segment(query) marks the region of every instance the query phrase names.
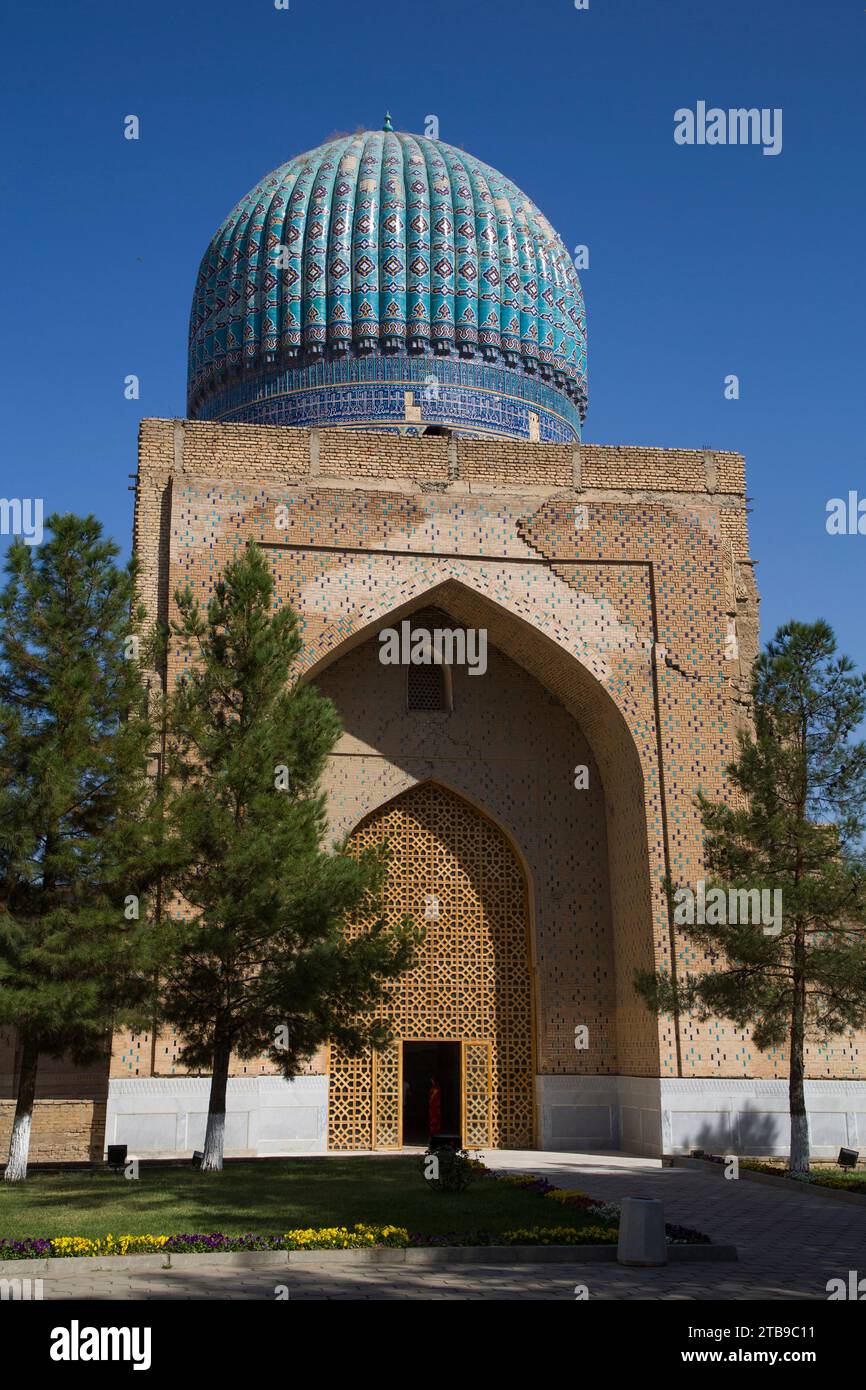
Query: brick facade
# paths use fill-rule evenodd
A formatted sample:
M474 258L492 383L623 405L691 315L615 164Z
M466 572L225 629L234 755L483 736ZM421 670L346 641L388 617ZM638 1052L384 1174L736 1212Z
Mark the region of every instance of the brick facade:
M108 1084L108 1069L105 1063L81 1069L66 1060L40 1056L30 1149L30 1162L83 1161L100 1161L103 1152ZM13 1029L0 1029L0 1152L7 1152L15 1109L18 1057Z
M653 1019L634 994L633 972L653 965L683 970L697 965L671 927L662 880L693 883L702 875L701 834L694 796L724 794L723 772L746 714L749 672L758 649L758 598L749 546L743 457L718 451L546 444L147 419L142 424L134 521L142 596L152 618L166 621L171 593L186 584L205 602L223 565L251 539L268 548L279 603L292 603L304 622L304 673L336 701L345 729L326 778L333 834L344 835L396 796L430 779L456 792L503 828L525 867L530 894L537 1072L546 1077L782 1078L785 1057L760 1053L730 1022ZM454 671L454 711L421 716L406 711L403 669L380 665L377 631L432 603L459 625L486 628L492 657L485 677ZM127 1078L174 1075L176 1039L116 1037L111 1075ZM808 1055L812 1078L857 1079L862 1068L863 1039L844 1036ZM182 660L174 649L156 680L174 679ZM589 1048L575 1051L574 1029L589 1027ZM589 788L575 789L574 768L589 768ZM249 1062L234 1075L269 1069ZM327 1070L325 1051L309 1070Z

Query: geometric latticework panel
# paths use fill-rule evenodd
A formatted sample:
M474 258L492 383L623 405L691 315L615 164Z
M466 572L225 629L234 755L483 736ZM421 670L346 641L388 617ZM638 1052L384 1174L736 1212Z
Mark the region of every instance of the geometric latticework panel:
M402 1082L401 1053L400 1044L396 1039L391 1045L375 1053L373 1059L373 1079L374 1097L373 1130L375 1148L396 1148L400 1146L400 1090Z
M329 1143L333 1149L390 1147L400 1142L400 1041L457 1041L463 1043L464 1137L467 1142L525 1149L533 1144L533 1046L527 891L524 873L508 840L497 827L462 798L435 783L425 783L400 796L362 821L349 841L356 850L388 843L389 859L384 888L384 911L393 923L408 915L427 929L415 966L396 983L379 1013L391 1021L395 1043L375 1058L347 1058L336 1045L331 1049ZM360 923L347 928L351 932L366 930ZM485 1104L489 1123L483 1136Z
M330 1051L329 1084L329 1146L335 1148L371 1148L372 1106L372 1061L369 1049L356 1057L351 1057L334 1045Z
M491 1125L491 1106L492 1096L490 1086L491 1048L489 1042L465 1041L463 1045L463 1057L462 1094L464 1123L464 1141L467 1147L484 1147L488 1145Z

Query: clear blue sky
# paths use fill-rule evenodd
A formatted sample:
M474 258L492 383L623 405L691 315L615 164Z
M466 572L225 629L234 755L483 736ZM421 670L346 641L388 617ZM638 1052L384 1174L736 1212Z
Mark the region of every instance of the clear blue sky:
M582 273L588 307L590 402L585 438L597 442L733 449L746 453L765 639L785 618L828 617L849 653L865 667L866 537L830 537L825 530L827 500L856 488L866 498L864 387L866 304L866 0L592 0L586 13L564 0L298 0L282 12L269 0L44 1L4 3L3 135L3 448L0 496L44 497L46 510L94 511L128 550L138 418L184 414L187 315L199 258L227 210L267 171L336 132L379 125L388 107L398 129L422 131L427 114L439 116L442 136L504 171L540 205L569 246L588 244L591 268ZM719 107L782 107L784 145L775 159L754 148L683 148L673 143L674 111L703 101ZM128 113L141 117L141 140L125 141L121 124ZM125 401L122 381L132 372L142 380L140 401ZM741 399L725 401L722 382L732 372L741 378Z

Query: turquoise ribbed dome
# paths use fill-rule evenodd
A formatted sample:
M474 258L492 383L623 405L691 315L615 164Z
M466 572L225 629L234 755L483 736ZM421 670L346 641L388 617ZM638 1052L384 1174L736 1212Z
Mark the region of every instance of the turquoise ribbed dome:
M586 408L586 329L582 291L568 250L537 207L508 179L464 152L439 141L387 129L333 140L288 162L260 181L227 217L202 257L190 323L189 410L191 417L415 429L419 421L406 402L421 409L421 426L440 423L466 433L528 437L532 412L540 419L540 438L577 438Z

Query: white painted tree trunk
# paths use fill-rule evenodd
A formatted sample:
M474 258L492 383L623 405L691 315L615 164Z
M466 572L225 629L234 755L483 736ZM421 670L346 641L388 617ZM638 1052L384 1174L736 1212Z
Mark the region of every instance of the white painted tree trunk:
M201 1166L201 1171L221 1171L223 1167L225 1124L225 1110L215 1113L209 1112L207 1122L204 1155Z
M789 1170L792 1175L808 1180L810 1170L810 1150L808 1117L805 1095L805 1027L806 1011L805 970L804 966L805 952L803 929L798 924L795 945L795 970L791 1033L789 1087L790 1138Z
M13 1123L8 1160L4 1175L5 1182L23 1182L27 1176L30 1140L38 1063L38 1044L27 1039L23 1046L15 1115Z
M222 1171L224 1155L226 1098L228 1074L231 1051L231 1044L220 1041L215 1044L213 1066L204 1152L201 1171Z
M32 1120L31 1114L20 1114L16 1112L12 1132L8 1160L3 1179L7 1182L25 1181L27 1175L29 1148Z
M791 1113L791 1133L789 1167L790 1173L806 1177L810 1172L810 1142L808 1118L808 1113Z

